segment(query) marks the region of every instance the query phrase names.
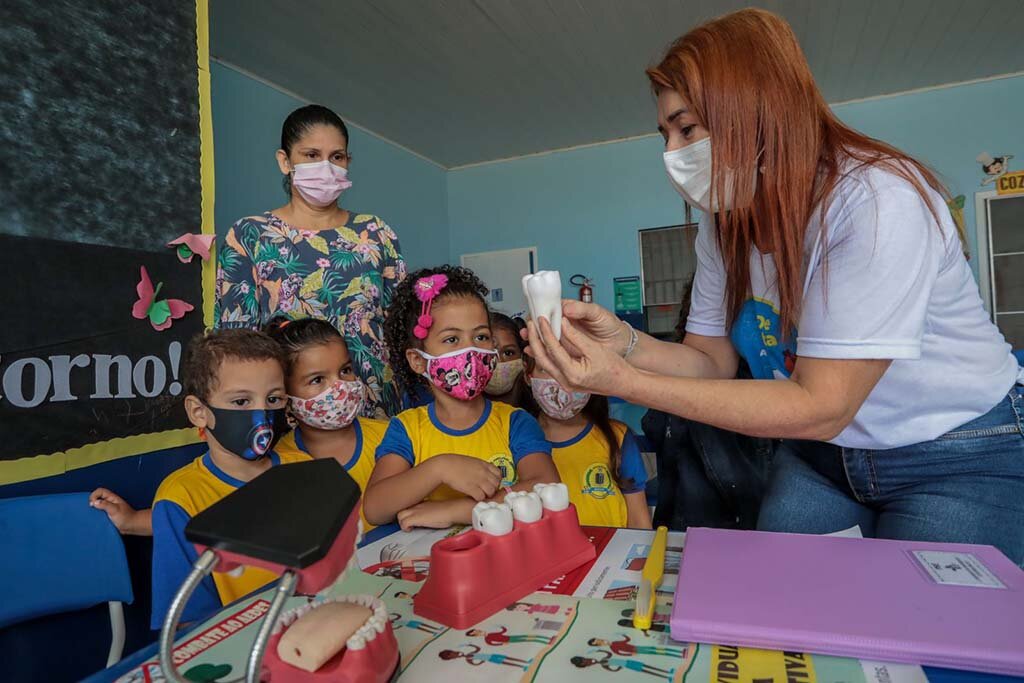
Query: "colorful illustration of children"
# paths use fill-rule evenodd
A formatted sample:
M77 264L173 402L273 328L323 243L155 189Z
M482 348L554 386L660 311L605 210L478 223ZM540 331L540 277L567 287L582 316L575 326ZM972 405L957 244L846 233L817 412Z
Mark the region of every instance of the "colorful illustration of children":
M520 612L528 614L544 613L549 614L558 614L561 609L559 605L540 604L520 602L515 602L505 608L507 611Z
M679 648L633 644L630 637L624 634L619 634L619 640L613 641L596 637L589 640L588 644L594 647L609 649L613 654L630 657L637 655L651 655L666 656L681 659L687 657L687 647Z
M470 666L478 666L487 663L510 666L527 670L533 660L513 657L500 653L482 651L480 647L473 645L464 645L460 647L471 649L470 653L459 650L444 650L439 653L439 658L449 662L463 657Z
M395 613L389 615L393 630L396 630L404 627L413 630L417 630L435 636L441 633L445 630L444 626L437 625L414 619L402 619L402 615Z
M664 669L652 666L639 660L615 658L610 652L599 650L594 654L602 654L601 658L577 656L572 657L570 661L575 666L582 669L597 665L609 672L627 671L643 673L666 680L671 681L676 669Z
M666 623L661 623L653 622L650 628L645 630L637 629L633 626L633 622L631 618L629 619L622 619L616 622L620 627L629 628L642 631L645 634L649 632L665 633L669 632L669 625Z
M488 632L484 629L472 629L466 632L466 635L470 637L483 637L486 644L492 646L502 646L511 643L534 643L549 644L554 641L554 636L534 635L527 634L519 635L509 635L507 632L507 627L503 626L497 631Z

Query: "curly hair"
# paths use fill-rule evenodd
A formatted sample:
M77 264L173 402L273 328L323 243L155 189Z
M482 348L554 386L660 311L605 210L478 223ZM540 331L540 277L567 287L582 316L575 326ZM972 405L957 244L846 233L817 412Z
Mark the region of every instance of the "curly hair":
M422 342L414 337L413 330L420 314L422 305L414 290L415 283L422 278L442 274L448 278L448 283L434 301L434 305L450 297L475 297L488 310L486 297L489 293L488 287L470 270L459 266L444 265L436 267L421 269L408 275L396 288L384 322L385 342L388 349L390 363L400 387L413 399L417 385L426 385L425 380L414 372L409 365L405 355L407 348L422 348Z

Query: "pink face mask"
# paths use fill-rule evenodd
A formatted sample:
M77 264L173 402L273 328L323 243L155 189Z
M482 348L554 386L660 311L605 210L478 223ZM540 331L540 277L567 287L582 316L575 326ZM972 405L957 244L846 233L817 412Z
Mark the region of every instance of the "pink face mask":
M361 381L339 379L318 395L308 399L289 396L291 412L299 422L314 428L326 430L338 430L350 426L361 409L364 401L364 387Z
M533 377L530 381L532 393L539 406L551 418L562 421L568 420L580 413L589 401L591 394L582 392L567 392L555 379Z
M328 160L317 162L296 164L292 173L292 184L306 201L317 206L327 206L335 203L342 192L352 186L352 182L347 179L347 169L332 163Z
M479 396L490 381L498 360L497 350L471 347L435 356L418 349L416 351L427 360L427 369L424 376L438 388L457 399L467 401Z

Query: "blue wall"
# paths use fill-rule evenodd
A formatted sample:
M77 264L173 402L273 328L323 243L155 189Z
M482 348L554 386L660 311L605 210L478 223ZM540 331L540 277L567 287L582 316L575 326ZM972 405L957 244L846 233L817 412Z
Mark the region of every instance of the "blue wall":
M305 103L223 65L212 62L212 100L216 178L215 218L218 234L223 234L237 218L279 207L286 201L274 152L279 148L281 124L291 111ZM398 233L403 253L412 268L445 261L449 252L447 218L446 171L442 168L355 126L349 126L351 151L354 157L350 170L353 187L344 193L341 205L357 212L378 214Z
M640 274L636 229L682 223L682 202L668 184L661 158L661 137L650 137L453 170L448 173L448 207L452 261L463 253L537 245L540 267L569 273L584 272L596 278L596 302L612 305L612 277ZM976 251L973 203L982 175L975 158L980 152L1017 154L1010 168L1019 169L1024 161L1024 138L1013 113L1024 110L1024 77L1016 77L839 106L836 114L855 128L900 147L937 170L953 194L967 195L965 218L971 239L972 253Z

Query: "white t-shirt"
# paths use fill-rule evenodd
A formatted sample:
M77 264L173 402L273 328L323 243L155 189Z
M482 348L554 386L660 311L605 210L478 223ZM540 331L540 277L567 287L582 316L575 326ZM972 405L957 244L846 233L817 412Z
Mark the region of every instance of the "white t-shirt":
M814 212L806 237L804 295L797 333L784 342L779 323L776 272L771 255L751 254L751 295L730 330L724 296L726 277L711 218L705 216L700 222L696 245L698 261L686 331L704 336L729 336L757 379L788 378L798 355L826 359L893 359L892 363L851 422L831 443L850 448L887 449L931 440L990 411L1017 382L1019 367L1007 344L986 313L945 203L937 193L930 194L941 220L941 234L927 206L910 183L883 168L857 168L840 180L826 215L828 272L822 266L820 209Z

